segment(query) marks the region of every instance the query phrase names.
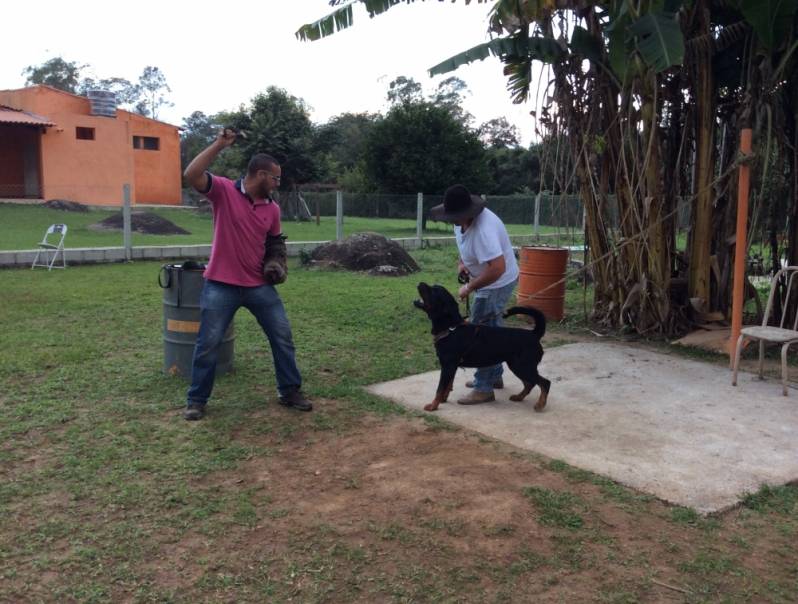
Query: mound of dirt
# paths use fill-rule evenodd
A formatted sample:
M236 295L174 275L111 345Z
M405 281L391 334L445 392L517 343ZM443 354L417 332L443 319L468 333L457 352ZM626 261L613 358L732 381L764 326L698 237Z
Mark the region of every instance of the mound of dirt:
M176 225L170 221L150 212L135 212L131 214L131 230L143 234L160 234L164 235L173 234L191 234L190 232ZM100 230L123 230L123 217L121 212L111 215L100 222L88 227L91 229Z
M43 206L52 209L75 212L88 212L89 210L88 206L75 201L56 199L51 199L44 203Z
M360 233L351 236L341 241L330 242L322 245L313 250L310 255L311 264L355 271L370 271L370 274L379 275L402 276L421 270L409 254L398 244L377 233Z

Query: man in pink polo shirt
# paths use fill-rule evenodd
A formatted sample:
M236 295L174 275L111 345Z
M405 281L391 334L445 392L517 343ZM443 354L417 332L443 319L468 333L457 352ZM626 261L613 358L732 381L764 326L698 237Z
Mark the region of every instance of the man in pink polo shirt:
M207 169L219 153L235 141L236 134L226 128L217 136L216 140L190 163L184 173L187 182L211 201L214 220L214 229L210 260L204 273L204 283L200 299L201 316L199 332L193 356L192 382L187 394L187 407L183 416L188 420L201 420L213 388L219 347L223 336L238 309L243 306L255 316L270 343L275 368L280 404L303 411L312 411L312 405L302 394L300 373L296 364L291 328L282 302L274 286L280 279L272 272L264 271L264 245L268 237L281 237L280 208L270 197L281 181L281 166L272 156L257 153L249 162L246 175L236 181L210 174Z

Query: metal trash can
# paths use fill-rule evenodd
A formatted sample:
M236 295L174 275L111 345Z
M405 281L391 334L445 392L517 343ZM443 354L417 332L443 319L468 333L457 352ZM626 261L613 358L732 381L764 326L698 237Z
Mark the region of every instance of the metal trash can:
M163 330L164 352L164 374L177 375L189 380L191 376L193 354L200 323L200 295L202 290L204 265L192 262L185 270L182 264L166 264L161 267L157 281L163 290ZM221 375L233 369L235 333L232 321L220 345L216 374Z

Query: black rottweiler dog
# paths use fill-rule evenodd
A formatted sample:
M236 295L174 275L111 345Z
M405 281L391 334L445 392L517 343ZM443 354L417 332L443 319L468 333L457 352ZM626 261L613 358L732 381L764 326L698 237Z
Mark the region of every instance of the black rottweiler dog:
M538 365L544 355L540 341L545 332L546 322L543 312L531 307L513 307L504 312L504 317L517 314L533 316L535 323L534 330L469 324L460 314L457 301L444 287L437 285L431 286L422 282L417 286L421 299L413 301L415 306L425 311L431 320L436 351L441 365L441 376L434 400L423 408L428 411L435 411L441 403L446 402L453 386L453 381L458 367L484 367L506 362L510 370L523 381L524 386L521 392L509 397L514 401L522 401L536 385L540 386L541 393L534 407L535 411L542 411L546 404L551 382L538 374Z

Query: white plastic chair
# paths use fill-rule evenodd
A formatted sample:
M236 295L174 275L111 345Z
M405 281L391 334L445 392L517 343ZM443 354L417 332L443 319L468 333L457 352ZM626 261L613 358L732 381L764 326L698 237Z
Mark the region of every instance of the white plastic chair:
M759 378L763 380L763 364L765 343L776 343L782 345L781 354L781 360L783 395L787 397L787 353L790 345L798 342L798 313L797 311L791 325L787 318L792 306L798 302L790 297L795 285L797 285L798 266L788 266L777 272L772 280L767 306L761 326L751 326L743 328L737 342L734 363L732 385L736 386L739 362L744 339L759 340ZM776 295L780 296L782 315L779 326L770 326L769 321ZM786 283L786 287L780 287L780 282Z
M66 268L64 249L64 242L67 231L67 225L63 224L53 224L47 229L41 242L38 243L38 249L31 267L33 269L38 266L45 267L49 270L53 268ZM60 238L57 243L50 243L47 238L54 235L53 240L60 236ZM60 266L55 265L56 259L60 252L62 261ZM39 258L43 256L44 262L39 262ZM51 253L52 255L48 263L48 257Z

